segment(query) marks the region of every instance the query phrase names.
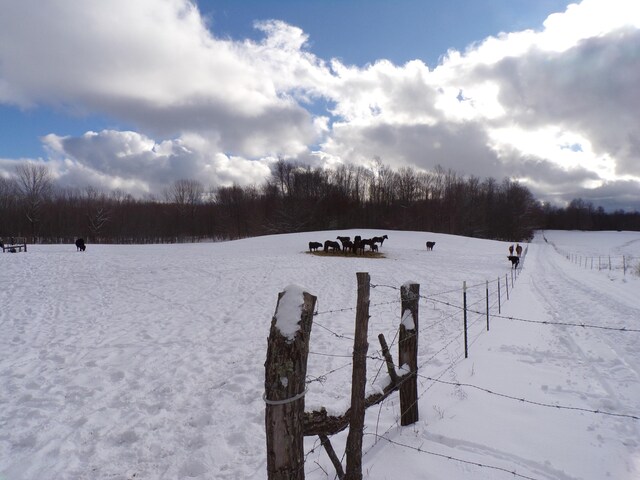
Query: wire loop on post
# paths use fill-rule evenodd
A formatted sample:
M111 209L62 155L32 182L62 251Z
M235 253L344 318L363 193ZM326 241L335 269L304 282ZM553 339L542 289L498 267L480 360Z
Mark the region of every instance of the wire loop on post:
M308 390L306 387L305 390L296 396L281 400L270 400L266 398L266 391L265 394L264 392L262 397L264 401L267 405L284 405L298 400L305 396Z

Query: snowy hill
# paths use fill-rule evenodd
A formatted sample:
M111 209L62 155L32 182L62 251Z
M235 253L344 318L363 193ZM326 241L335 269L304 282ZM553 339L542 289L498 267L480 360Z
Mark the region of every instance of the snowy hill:
M512 285L508 243L420 232L350 230L270 236L213 244L129 246L88 245L84 254L71 245L29 246L29 253L1 254L0 334L0 478L10 480L70 479L266 479L263 391L266 339L279 292L292 283L319 297L311 335L306 410L324 407L339 414L349 406L357 272L370 272L372 282L369 333L368 389L374 390L386 374L377 353L379 332L392 344L400 321L399 287L409 280L421 284L418 382L420 421L411 427L400 427L398 393L367 412L364 442L364 477L371 479L606 479L640 479L640 278L629 269L594 269L566 258L628 255L640 260L640 232L544 232L530 244L520 272ZM323 257L307 253L308 242L358 235L389 235L381 249L384 258ZM305 439L306 479L335 478L335 470L315 437ZM470 358L465 359L462 330L462 283L468 284ZM491 329L486 331L485 285L489 281ZM346 431L331 438L339 456L344 450ZM501 282L501 315L497 305L497 284ZM425 241L436 241L434 251L426 251Z

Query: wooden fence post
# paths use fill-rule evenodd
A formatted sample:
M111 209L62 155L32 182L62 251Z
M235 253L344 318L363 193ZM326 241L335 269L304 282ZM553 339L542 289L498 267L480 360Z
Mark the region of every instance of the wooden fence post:
M498 296L498 313L501 314L501 299L500 284L500 280L499 276L497 280Z
M464 342L465 358L468 358L468 345L467 322L467 291L466 280L463 283L463 298L464 320Z
M489 321L489 283L490 282L486 281L486 312L487 326L487 330L488 332L490 328Z
M506 273L505 276L505 280L506 290L507 300L509 300L509 294L508 281L508 277Z
M356 327L354 344L351 401L351 412L346 447L346 480L362 480L362 443L365 414L366 362L368 346L367 336L369 316L370 290L370 277L368 273L356 273L358 284L356 314Z
M304 433L303 422L305 403L307 361L309 349L309 342L316 297L292 285L279 294L275 313L271 323L265 366L265 391L264 398L266 405L265 419L267 452L267 475L269 480L304 480Z
M408 283L401 286L401 321L399 333L399 363L405 374L408 367L411 376L403 380L399 389L400 393L401 425L405 426L417 422L419 418L417 386L417 368L418 340L418 309L420 294L420 284Z

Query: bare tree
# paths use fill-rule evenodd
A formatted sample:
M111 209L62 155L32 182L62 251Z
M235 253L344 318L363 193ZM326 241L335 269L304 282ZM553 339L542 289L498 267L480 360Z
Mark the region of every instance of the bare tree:
M202 204L205 197L205 190L203 186L199 181L191 179L181 179L174 182L170 188L165 193L166 198L176 210L178 216L177 221L175 226L178 230L178 234L181 235L187 230L189 235L195 236L196 224L195 218L198 206Z
M16 167L17 181L18 188L25 211L26 216L31 226L31 231L32 235L36 236L38 227L42 219L41 218L42 207L44 203L51 195L53 188L53 179L49 168L43 164L29 162L21 164Z
M175 181L167 193L167 200L174 204L182 213L184 213L192 211L196 205L202 203L204 192L204 187L199 181L190 179L182 179Z
M104 192L97 191L94 187L90 186L85 189L87 204L88 205L87 214L88 225L93 242L99 241L102 231L111 219L111 211L110 204L112 203Z

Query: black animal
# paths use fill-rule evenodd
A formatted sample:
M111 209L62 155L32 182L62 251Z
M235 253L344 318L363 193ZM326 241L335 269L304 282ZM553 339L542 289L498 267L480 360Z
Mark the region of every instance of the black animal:
M338 236L337 238L342 244L343 249L347 248L346 247L346 243L350 242L350 237L346 236Z
M75 241L76 248L77 246L77 251L83 251L83 253L86 249L86 246L84 240L81 238L80 238Z
M518 256L509 255L508 258L512 263L512 268L517 268L520 260Z
M378 246L374 243L375 244L372 244L371 249L372 253L373 251L377 252L378 250Z
M388 239L388 236L386 235L381 236L383 237L373 237L372 240L375 243L380 243L381 247L385 239Z
M364 250L365 246L369 246L370 250L373 250L373 246L375 245L374 239L365 239L361 240L362 251L364 252Z
M362 240L360 235L354 237L353 245L351 246L353 254L357 255L358 251L360 251L364 252L364 247L362 244Z
M337 242L329 240L328 240L324 242L324 252L328 252L330 248L333 251L340 251L341 249L340 244Z
M322 248L323 247L322 243L316 242L309 242L309 251L317 251L318 248Z
M426 243L426 247L428 251L433 250L434 245L435 247L436 242L428 241Z

